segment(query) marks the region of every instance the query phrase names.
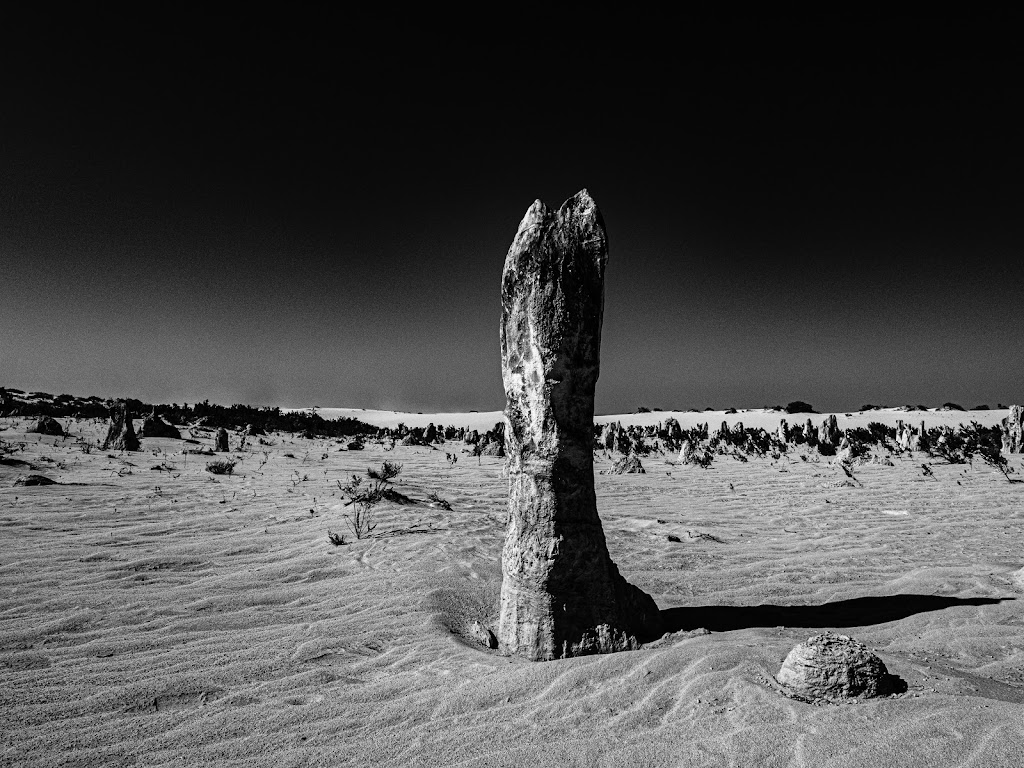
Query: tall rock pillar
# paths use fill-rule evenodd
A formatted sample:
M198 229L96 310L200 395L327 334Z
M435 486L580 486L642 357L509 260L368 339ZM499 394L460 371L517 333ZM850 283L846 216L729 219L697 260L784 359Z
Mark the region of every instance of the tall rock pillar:
M584 189L553 212L536 200L523 218L505 261L502 282L501 352L506 396L505 431L509 480L508 520L503 551L499 641L502 651L538 661L631 649L660 630L660 615L653 598L625 581L610 558L596 504L593 465L594 396L599 366L607 243L603 221L595 202Z

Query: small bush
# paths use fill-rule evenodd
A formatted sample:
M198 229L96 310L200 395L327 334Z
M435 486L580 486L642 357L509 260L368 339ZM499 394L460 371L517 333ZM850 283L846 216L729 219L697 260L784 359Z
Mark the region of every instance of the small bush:
M332 545L337 546L345 545L346 543L344 537L344 535L335 533L329 530L328 529L327 535L329 540Z
M802 401L793 401L788 404L785 409L787 413L791 414L804 413L815 413L811 405Z
M206 469L209 473L220 475L232 475L237 462L226 460L219 460L207 464Z
M942 405L939 410L949 410L964 411L967 410L958 404L950 402L947 402Z

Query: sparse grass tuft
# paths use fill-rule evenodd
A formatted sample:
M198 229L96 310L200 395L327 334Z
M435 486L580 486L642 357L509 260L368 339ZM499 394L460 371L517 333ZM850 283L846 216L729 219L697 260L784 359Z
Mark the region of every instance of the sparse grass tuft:
M226 460L220 460L211 462L206 465L206 471L219 475L232 475L237 462Z

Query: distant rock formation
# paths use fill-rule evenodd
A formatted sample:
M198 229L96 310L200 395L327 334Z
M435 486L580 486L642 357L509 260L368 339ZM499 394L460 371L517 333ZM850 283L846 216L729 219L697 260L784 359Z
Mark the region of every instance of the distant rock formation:
M612 474L644 474L646 473L639 458L635 454L631 454L616 461L611 471Z
M1004 422L1004 427L1006 432L1005 447L1006 451L1012 453L1019 453L1024 452L1024 407L1017 405L1011 405L1009 409L1009 413Z
M140 447L140 443L134 431L132 420L128 411L127 402L123 400L118 400L109 408L110 424L102 449L107 450L138 451Z
M219 427L216 433L214 441L214 451L219 452L226 452L230 451L229 444L228 434L225 428Z
M899 680L888 673L885 664L862 644L848 636L828 632L812 637L792 649L775 678L789 693L811 701L874 697L888 695L897 691Z
M830 414L823 422L818 438L820 443L822 443L833 446L838 446L841 435L835 414Z
M684 440L681 446L677 459L679 463L689 463L693 458L694 450L690 440Z
M171 438L180 439L180 433L178 429L162 420L156 413L155 409L144 420L140 431L140 435L145 438Z
M57 420L50 416L46 415L41 417L27 432L55 436L65 436L65 430Z
M502 279L501 349L506 408L509 491L508 519L502 558L502 582L498 639L503 652L543 660L637 648L642 639L659 635L661 616L653 598L624 580L609 555L596 504L593 468L594 389L598 378L607 244L602 218L592 198L583 190L555 212L535 201L522 221L505 261Z
M668 434L668 439L677 445L683 438L683 432L680 423L674 417L670 417L665 420L664 431Z
M430 422L424 432L422 439L424 443L429 444L437 442L438 438L438 431L434 424Z
M601 446L607 451L613 451L615 446L616 430L616 423L609 423L604 426L600 440Z

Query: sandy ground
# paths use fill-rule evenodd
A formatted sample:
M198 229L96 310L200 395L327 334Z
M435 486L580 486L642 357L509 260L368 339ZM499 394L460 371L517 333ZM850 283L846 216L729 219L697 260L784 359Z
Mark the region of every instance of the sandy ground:
M182 454L183 441L146 439L141 454L84 453L73 440L25 435L26 420L0 420L0 439L26 447L12 456L37 467L0 467L0 766L729 766L1024 766L1024 483L1012 484L986 466L933 465L934 477L921 473L922 456L859 466L853 486L830 460L793 452L779 462L718 458L710 469L674 466L661 457L645 458L646 475L597 474L597 492L609 548L622 573L656 598L674 632L640 651L540 664L505 658L465 642L460 635L469 619L494 616L506 491L502 459L462 457L452 468L441 450L418 447L348 451L335 442L275 435L241 453L235 475L216 477L203 470L212 457ZM805 704L779 695L772 677L792 646L823 629L837 629L871 646L909 688L902 696L837 706ZM404 464L397 489L424 504L382 506L372 538L332 547L326 531L347 532L337 481L386 459ZM33 470L62 484L15 488L15 479ZM104 424L71 423L72 435L98 438ZM432 491L451 502L451 512L424 502ZM1023 474L1020 454L1010 461Z

